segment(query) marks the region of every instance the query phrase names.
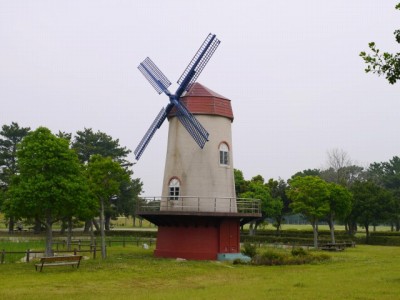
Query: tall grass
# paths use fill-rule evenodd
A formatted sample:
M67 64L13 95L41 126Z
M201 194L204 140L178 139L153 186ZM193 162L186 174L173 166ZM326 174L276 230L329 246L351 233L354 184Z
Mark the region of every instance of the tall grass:
M172 259L158 259L153 257L152 249L148 250L132 245L124 247L114 246L108 249L109 256L107 260L91 259L83 261L78 271L68 266L44 269L42 273L36 272L32 263L8 263L0 266L0 299L108 299L112 298L141 299L296 299L397 299L400 294L400 248L394 247L362 246L331 254L332 258L328 261L305 265L269 266L236 265L211 261L180 261Z

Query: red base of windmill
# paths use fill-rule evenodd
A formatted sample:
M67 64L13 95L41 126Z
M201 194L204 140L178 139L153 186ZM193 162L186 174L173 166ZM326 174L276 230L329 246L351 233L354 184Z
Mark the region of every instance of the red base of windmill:
M216 213L204 213L195 215L167 214L161 212L159 213L140 213L139 215L158 226L158 230L156 246L154 253L156 257L177 258L181 258L195 260L215 260L222 254L240 253L240 225L260 216L253 214L251 217L249 214L227 213L220 214Z

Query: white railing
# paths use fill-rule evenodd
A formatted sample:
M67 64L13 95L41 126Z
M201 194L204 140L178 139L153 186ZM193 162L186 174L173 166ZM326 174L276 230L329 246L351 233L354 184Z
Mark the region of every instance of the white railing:
M137 209L137 213L162 212L167 212L171 211L176 212L182 211L183 212L208 212L229 213L252 214L261 214L261 203L259 199L237 198L218 198L196 197L146 197L144 198L139 198Z

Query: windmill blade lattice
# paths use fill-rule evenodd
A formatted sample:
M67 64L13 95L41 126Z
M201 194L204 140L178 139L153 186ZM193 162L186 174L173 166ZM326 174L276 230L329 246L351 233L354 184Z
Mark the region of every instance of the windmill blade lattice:
M182 93L184 90L188 91L193 83L195 82L219 45L220 41L215 37L217 35L209 34L187 67L178 80L177 83L181 85L182 89Z
M146 133L137 147L134 152L136 161L137 159L138 161L150 141L156 131L162 124L166 118L167 116L166 109L164 108L163 107L155 119Z
M159 94L163 93L161 92L166 92L168 87L172 84L171 83L168 79L154 63L148 56L138 67L138 68L146 78Z
M193 138L196 142L200 148L203 148L208 139L209 134L193 115L186 107L183 103L184 102L179 102L174 105L177 110L176 114L179 120Z

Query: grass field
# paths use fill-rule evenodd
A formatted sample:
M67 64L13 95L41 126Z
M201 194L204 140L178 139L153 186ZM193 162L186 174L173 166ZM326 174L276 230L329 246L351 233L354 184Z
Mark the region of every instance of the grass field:
M125 299L299 299L398 299L400 294L400 247L358 246L342 252L333 253L330 261L318 264L295 266L262 266L236 265L211 261L179 261L171 259L157 259L152 257L152 250L145 250L137 246L121 247L117 246L109 248L109 258L105 260L84 260L79 270L68 267L46 268L42 273L36 272L33 263L9 263L0 265L0 299L108 299L112 298Z

